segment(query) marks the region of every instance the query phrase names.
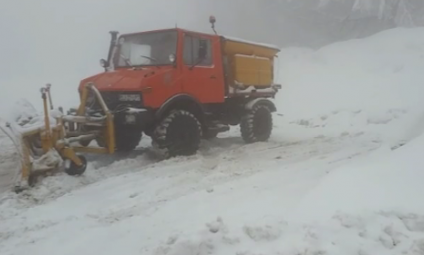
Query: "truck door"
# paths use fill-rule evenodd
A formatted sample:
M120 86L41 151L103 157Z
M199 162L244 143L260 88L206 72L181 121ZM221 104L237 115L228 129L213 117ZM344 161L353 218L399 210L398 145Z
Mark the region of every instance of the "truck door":
M216 44L220 43L219 37L200 35L193 33L185 33L183 40L183 88L184 92L193 96L202 103L216 103L224 101L224 79L222 69L222 61L220 53L217 49L221 47L212 47Z

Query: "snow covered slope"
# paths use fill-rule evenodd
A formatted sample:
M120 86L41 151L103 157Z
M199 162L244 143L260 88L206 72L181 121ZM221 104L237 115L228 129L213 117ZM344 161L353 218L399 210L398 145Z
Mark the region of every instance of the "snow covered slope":
M284 114L284 119L327 136L336 136L346 132L352 133L365 132L374 134L381 140L394 146L398 143L412 138L420 134L424 127L424 101L422 96L424 92L424 28L417 29L401 29L389 30L363 40L354 40L330 45L315 52L303 49L286 49L281 52L279 61L280 67L279 75L285 88L278 97L279 110Z
M127 159L117 155L112 158L93 157L86 175L80 178L58 175L46 179L32 191L19 195L4 192L0 199L0 254L68 254L139 254L176 255L237 254L241 255L276 254L424 254L424 204L420 196L424 191L421 153L424 149L423 121L424 103L420 98L424 91L424 29L395 29L366 39L334 44L315 52L305 49L284 49L280 56L280 79L284 86L276 101L279 111L275 116L275 132L270 142L247 145L242 143L237 128L210 142L205 142L197 155L158 162L146 148L150 141L144 140L140 148Z

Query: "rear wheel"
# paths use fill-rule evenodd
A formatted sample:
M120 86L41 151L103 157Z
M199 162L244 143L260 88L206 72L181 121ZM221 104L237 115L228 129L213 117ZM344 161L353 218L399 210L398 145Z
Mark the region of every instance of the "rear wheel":
M240 126L241 130L241 134L243 139L246 143L250 143L267 141L271 135L273 124L271 111L267 106L262 104L258 104L253 107L250 111L245 114L242 118Z
M199 148L202 135L202 130L201 125L196 117L190 112L183 110L173 110L160 123L156 128L154 132L154 141L160 149L166 149L167 153L167 156L171 157L178 156L187 156L195 154Z

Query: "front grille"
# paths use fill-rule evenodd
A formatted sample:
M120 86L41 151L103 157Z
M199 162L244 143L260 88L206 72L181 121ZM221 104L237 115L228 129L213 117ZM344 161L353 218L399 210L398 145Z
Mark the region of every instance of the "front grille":
M141 107L143 104L143 100L142 95L138 92L128 92L106 91L101 91L100 93L108 108L113 111L122 106ZM88 107L95 111L101 110L101 108L100 104L97 100L93 100L93 95L90 94L89 97L91 99L87 104ZM123 94L130 95L136 95L134 94L140 95L140 101L120 101L119 96Z

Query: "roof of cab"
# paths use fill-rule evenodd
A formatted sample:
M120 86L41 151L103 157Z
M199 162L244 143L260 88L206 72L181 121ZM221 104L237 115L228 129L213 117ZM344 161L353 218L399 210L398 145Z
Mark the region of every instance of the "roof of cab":
M262 43L254 41L247 40L230 36L208 33L201 32L195 31L179 28L166 28L164 29L152 30L139 32L131 33L121 34L121 36L135 35L138 34L155 32L170 31L174 30L187 33L192 33L202 35L211 36L215 36L224 38L226 40L255 45L268 48L274 49L279 51L281 49L278 46L266 43Z

